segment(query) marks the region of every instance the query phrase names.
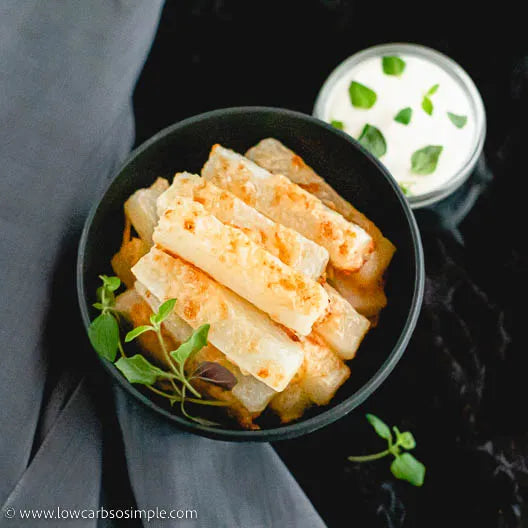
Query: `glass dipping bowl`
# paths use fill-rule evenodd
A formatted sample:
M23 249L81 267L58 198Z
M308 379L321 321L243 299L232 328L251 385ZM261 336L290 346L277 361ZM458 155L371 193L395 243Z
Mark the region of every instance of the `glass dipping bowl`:
M387 55L404 55L417 57L433 63L445 71L462 89L470 100L472 114L475 121L475 131L472 146L463 164L447 181L437 188L429 192L406 197L413 209L429 206L447 197L460 187L470 176L482 152L486 133L486 117L484 105L479 92L471 78L460 65L442 53L424 46L407 43L390 43L371 47L354 54L339 64L332 72L323 85L317 97L313 111L313 116L328 123L330 97L334 87L353 67L367 59Z

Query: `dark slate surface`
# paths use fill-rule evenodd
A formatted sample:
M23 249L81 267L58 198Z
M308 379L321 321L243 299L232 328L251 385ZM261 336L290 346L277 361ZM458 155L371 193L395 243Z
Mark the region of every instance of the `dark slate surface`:
M360 410L321 432L274 446L329 526L408 527L518 527L528 522L528 415L524 409L527 400L526 273L528 269L524 188L528 106L528 45L520 16L503 5L464 14L446 4L407 8L396 2L389 6L340 0L261 3L218 0L202 0L168 4L152 51L134 96L138 143L166 125L193 114L220 107L250 104L281 106L310 113L319 87L336 64L359 49L382 42L407 41L429 45L451 56L469 72L482 92L488 115L488 134L485 148L488 170L484 179L494 178L455 234L431 228L430 222L422 219L428 276L423 314L409 350L389 380ZM355 467L345 457L381 447L362 415L369 411L415 432L419 445L416 453L429 467L425 486L419 490L393 480L384 461Z

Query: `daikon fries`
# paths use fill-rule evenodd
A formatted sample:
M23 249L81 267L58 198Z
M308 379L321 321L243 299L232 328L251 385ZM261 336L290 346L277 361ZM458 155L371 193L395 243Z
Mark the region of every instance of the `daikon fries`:
M305 410L313 404L320 405L328 404L339 388L350 376L350 369L329 348L321 339L312 335L302 339L302 343L305 353L304 362L295 377L285 390L274 397L269 405L280 418L282 423L286 423L301 417Z
M179 256L203 270L220 283L224 285L266 313L274 320L303 335L308 335L314 322L327 312L329 300L327 294L320 284L287 266L249 238L240 230L224 224L211 214L199 203L188 198L176 197L160 219L153 236L154 242L159 246Z
M219 186L228 190L250 205L275 221L295 230L327 249L330 256L330 260L336 268L351 272L359 269L373 248L372 238L361 227L346 220L343 216L328 208L315 196L306 191L281 174L272 174L245 157L216 144L211 151L209 158L202 170L202 176Z
M264 410L270 400L276 393L269 387L252 376L242 374L239 368L228 360L225 355L216 349L211 345L209 345L198 352L201 361L212 361L220 364L228 369L237 379L237 383L231 391L234 397L248 410L253 413L259 413ZM163 326L171 336L175 342L180 343L185 341L192 335L193 328L173 312L165 321ZM149 306L153 312L157 312L161 303L142 283L136 281L135 289Z
M150 252L137 263L132 270L137 279L162 302L174 298L178 299L174 312L195 329L204 324L210 324L209 341L222 352L243 371L252 375L276 391L282 391L296 373L303 360L303 351L299 344L278 327L263 313L234 293L212 279L203 272L178 257L172 256L156 248L152 248Z
M341 292L364 316L376 306L378 311L385 305L380 302L369 304L367 297L372 294L380 300L383 296L381 281L395 251L394 245L386 238L382 234L375 224L343 198L322 178L297 155L277 140L272 138L263 140L246 152L246 156L262 167L275 174L282 174L301 187L316 196L325 204L339 213L348 220L362 227L374 239L374 251L370 254L362 267L353 274L347 275L341 273L340 284L348 283L355 287L356 293L355 297L349 297ZM367 311L362 311L362 306L368 306ZM351 299L356 299L356 305ZM340 273L336 267L336 274Z
M157 205L157 199L169 186L168 181L162 178L158 178L153 185L148 188L140 189L130 196L124 205L125 214L131 222L134 228L142 240L150 246L152 245L152 236L154 229L158 222Z
M186 173L179 173L175 175L172 185L158 199L158 212L160 216L168 209L177 197L187 197L203 205L205 209L223 223L239 228L250 238L287 265L313 279L318 279L325 271L329 257L326 249L301 235L297 232L271 220L238 198L233 194L194 174Z
M128 288L133 288L135 280L135 278L131 271L132 266L144 255L149 251L149 247L141 238L133 237L128 241L124 242L119 251L114 256L110 262L115 273Z
M348 360L354 357L359 346L370 326L368 319L356 311L350 303L346 300L333 288L329 284L325 284L324 287L329 297L330 301L329 309L327 313L322 319L318 320L314 326L314 332L323 338L342 359Z
M212 346L208 345L192 356L186 366L191 372L202 362L206 361L218 363L232 372L237 379L237 386L242 385L238 392L230 391L203 380L194 380L193 382L201 393L215 399L229 403L228 412L244 429L259 429L253 421L265 407L275 393L252 377L242 375L239 369L227 360L223 354ZM149 324L149 319L153 311L151 307L135 289L130 289L116 297L116 307L134 327ZM140 345L152 361L167 369L167 363L156 336L152 332L143 334L138 338ZM168 347L175 348L182 342L177 339L186 335L177 330L174 334L175 327L185 328L174 321L165 321L162 326L162 331ZM259 391L255 387L256 383L264 387L263 392L269 391L265 398L255 398ZM249 410L247 406L259 408ZM187 324L181 321L182 326ZM171 315L168 319L174 319ZM189 327L189 332L193 331Z

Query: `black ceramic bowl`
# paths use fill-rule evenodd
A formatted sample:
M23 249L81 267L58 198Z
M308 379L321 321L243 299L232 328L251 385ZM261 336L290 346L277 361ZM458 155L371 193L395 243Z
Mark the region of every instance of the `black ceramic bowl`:
M101 360L106 370L127 393L183 429L216 439L245 441L273 441L300 436L334 422L362 403L388 376L405 350L417 320L423 295L424 273L423 255L418 228L406 200L385 168L349 136L310 116L282 109L253 107L218 110L187 119L163 130L132 152L88 217L79 247L77 278L80 307L86 328L94 315L91 307L100 273L111 274L110 259L120 246L123 224L122 206L127 197L138 188L148 186L159 176L171 179L175 172L185 170L199 173L213 144L218 143L242 153L263 138L276 137L300 155L341 194L376 223L398 249L390 267L387 287L388 307L383 311L379 326L368 334L352 364L352 374L328 406L312 408L300 421L282 426L269 418L268 428L256 431L243 431L230 424L220 428L206 427L185 420L159 402L150 399L135 386L129 384L109 362Z

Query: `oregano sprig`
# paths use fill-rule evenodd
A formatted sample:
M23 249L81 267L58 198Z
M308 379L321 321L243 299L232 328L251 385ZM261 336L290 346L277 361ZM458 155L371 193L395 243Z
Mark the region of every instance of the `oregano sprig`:
M392 454L394 458L390 467L392 474L398 479L405 480L415 486L422 486L424 481L426 468L423 464L407 451L415 448L416 443L412 433L408 431L402 432L395 426L391 430L387 424L373 414L367 414L366 418L373 427L378 435L387 441L388 445L387 449L380 452L369 455L357 456L351 456L347 459L353 462L366 462L381 459Z
M186 368L187 360L206 345L210 326L206 323L194 331L188 339L173 351L168 350L162 330L162 324L173 311L177 300L172 298L161 304L158 310L150 316L150 325L141 325L130 330L125 337L125 344L130 342L147 332L155 333L166 363L169 368L165 370L153 364L141 354L136 354L130 357L126 356L121 341L119 329L119 313L115 307L115 294L121 284L120 278L101 275L102 286L97 289L97 301L93 306L102 312L91 323L88 332L91 344L99 355L115 364L116 367L130 383L140 384L152 392L167 399L171 405L179 402L183 415L199 424L212 426L218 424L202 418L190 415L185 408L186 402L210 406L226 406L228 402L217 400L205 400L191 383L192 379L200 379L220 385L229 390L238 382L234 375L222 365L209 362L202 362L188 375ZM170 385L170 389L164 390L155 385L162 380ZM121 357L115 362L118 349ZM187 396L188 391L193 396Z

